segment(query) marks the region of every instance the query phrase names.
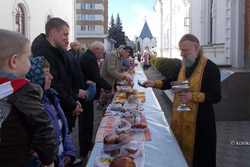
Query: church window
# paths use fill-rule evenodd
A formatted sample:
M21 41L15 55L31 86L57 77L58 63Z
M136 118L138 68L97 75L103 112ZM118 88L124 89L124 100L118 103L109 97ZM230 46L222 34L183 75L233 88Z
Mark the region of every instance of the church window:
M52 18L51 14L50 16L49 14L47 17L47 22Z
M18 4L15 10L16 10L15 23L16 31L19 32L25 36L25 15L24 10L21 4Z
M210 22L209 29L209 36L210 34L208 43L212 43L213 39L212 40L213 34L213 0L210 0L210 5L209 3L210 7L209 13L210 11L209 16L209 24Z

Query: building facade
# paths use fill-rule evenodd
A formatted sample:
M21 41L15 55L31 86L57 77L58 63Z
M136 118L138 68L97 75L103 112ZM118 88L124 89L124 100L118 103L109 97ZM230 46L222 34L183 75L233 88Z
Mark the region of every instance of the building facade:
M0 3L0 9L1 13L0 18L0 28L17 31L21 33L28 38L32 42L36 36L37 36L41 33L45 33L45 25L48 20L53 17L58 17L66 21L69 25L71 29L69 36L69 40L75 40L74 31L74 0L52 0L54 1L48 0L39 1L29 0L10 0L6 1L2 0Z
M200 39L201 45L203 45L204 52L207 57L219 65L227 65L236 68L244 68L244 33L245 11L245 0L190 0L190 32L196 35Z
M218 65L239 68L243 68L245 63L243 59L249 59L244 52L245 6L245 0L168 0L164 1L162 0L157 0L154 7L157 14L157 22L159 26L159 32L157 36L158 44L157 53L163 57L179 57L178 44L180 37L186 33L191 33L197 36L206 56Z
M157 55L161 57L176 58L180 58L178 43L181 37L185 34L189 32L189 8L190 4L188 0L157 0L154 7L157 16L156 21L158 29L159 30L157 36L156 34L157 40Z
M140 36L136 38L136 43L135 41L136 49L137 50L144 51L149 50L147 51L154 49L156 45L156 38L152 36L152 34L146 20L145 21L145 22L141 32ZM138 43L140 43L140 48L141 49L137 48L138 47Z
M96 42L94 41L99 41L104 43L105 47L108 52L113 49L113 40L107 38L108 34L108 0L76 0L75 8L76 16L76 28L75 26L77 40L80 42L82 47L86 49L90 47L92 43Z

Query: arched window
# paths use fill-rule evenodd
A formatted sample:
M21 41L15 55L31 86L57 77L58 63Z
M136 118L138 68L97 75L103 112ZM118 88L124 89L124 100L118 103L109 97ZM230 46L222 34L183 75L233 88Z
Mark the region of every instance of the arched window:
M25 15L24 10L21 4L18 4L15 10L16 10L15 22L16 24L16 31L19 32L25 36Z
M47 15L47 22L53 17L51 15Z

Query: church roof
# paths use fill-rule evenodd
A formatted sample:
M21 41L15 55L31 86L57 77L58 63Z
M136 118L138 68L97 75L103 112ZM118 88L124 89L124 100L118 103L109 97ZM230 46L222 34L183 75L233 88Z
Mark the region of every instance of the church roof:
M140 36L139 36L142 40L147 37L151 39L153 38L153 37L150 30L148 25L146 20L145 23L141 32Z

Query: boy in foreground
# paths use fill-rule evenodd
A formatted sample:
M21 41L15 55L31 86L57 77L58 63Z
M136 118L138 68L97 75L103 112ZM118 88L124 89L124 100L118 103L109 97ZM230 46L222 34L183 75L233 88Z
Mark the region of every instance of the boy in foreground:
M40 87L34 84L29 83L24 77L30 69L30 65L29 58L31 54L30 49L30 44L29 40L19 33L12 31L0 29L0 34L1 38L0 43L0 166L8 167L33 166L39 166L33 158L32 153L33 149L38 154L39 158L43 164L49 167L53 167L57 156L58 150L56 143L52 125L47 115L44 111L44 108L39 91Z

